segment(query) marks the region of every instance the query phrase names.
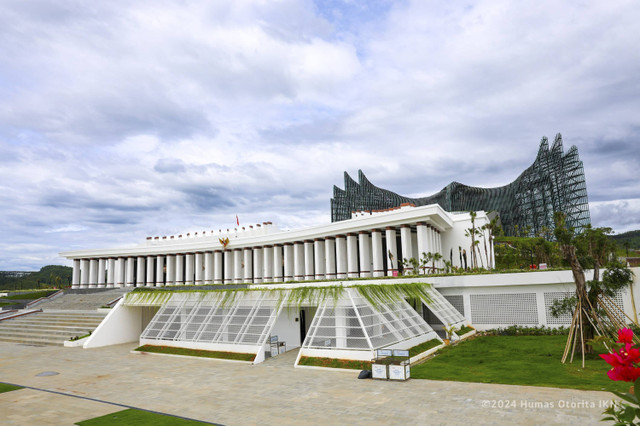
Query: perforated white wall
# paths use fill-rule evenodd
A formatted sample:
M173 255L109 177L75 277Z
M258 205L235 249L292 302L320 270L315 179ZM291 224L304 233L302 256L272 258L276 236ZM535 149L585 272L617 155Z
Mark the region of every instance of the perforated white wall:
M519 293L515 294L470 294L471 312L472 323L483 324L503 324L507 325L520 324L538 324L538 314L535 293Z
M572 317L570 313L563 314L555 318L551 313L551 307L556 300L562 300L568 297L575 295L575 292L544 292L544 300L547 323L549 325L570 325L571 323Z

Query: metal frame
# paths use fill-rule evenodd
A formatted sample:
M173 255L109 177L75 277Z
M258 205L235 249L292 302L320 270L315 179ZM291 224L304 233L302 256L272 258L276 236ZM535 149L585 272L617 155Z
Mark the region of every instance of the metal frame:
M577 148L573 145L567 153L563 152L562 136L558 133L551 148L546 137L542 138L536 159L532 165L510 184L495 188L483 188L467 186L453 181L437 194L422 198L409 198L375 186L369 182L362 171L358 171L359 182L355 182L345 171L344 178L344 190L334 186L331 207L332 222L351 219L353 211L382 210L397 207L404 203L410 203L418 206L438 204L445 210L450 212L463 211L498 211L505 234L511 236L528 232L532 236L546 229L552 234L554 227L554 212L565 212L567 226L572 227L578 232L591 223L583 164L579 157Z

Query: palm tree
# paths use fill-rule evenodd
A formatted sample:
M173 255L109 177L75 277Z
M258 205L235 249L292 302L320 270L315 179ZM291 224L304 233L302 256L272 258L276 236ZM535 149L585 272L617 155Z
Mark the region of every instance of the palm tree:
M426 270L428 266L428 263L432 260L433 256L431 252L426 253L422 252L422 257L420 261L420 269L422 269L424 275L425 273L426 275Z
M437 271L436 270L436 262L439 262L444 257L439 253L437 252L433 254L433 272Z

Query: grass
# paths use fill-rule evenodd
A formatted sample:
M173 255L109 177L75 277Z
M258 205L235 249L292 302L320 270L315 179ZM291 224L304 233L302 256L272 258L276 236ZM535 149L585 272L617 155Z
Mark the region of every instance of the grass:
M39 291L31 293L19 294L8 296L1 298L4 300L33 300L38 299L42 297L46 297L54 293L59 290L54 290L52 291Z
M22 387L3 383L0 383L0 393L2 393L17 390L22 389Z
M192 420L188 420L168 415L155 413L134 409L127 409L125 410L90 419L75 423L77 425L86 426L117 425L151 425L155 426L190 425L204 424L205 423Z
M462 336L474 330L474 328L467 326L462 326L459 330L455 331L458 336Z
M16 305L16 303L14 302L1 302L0 300L0 307L5 306Z
M350 360L329 358L311 357L306 357L302 356L299 361L299 365L312 366L324 367L329 368L338 368L360 370L371 370L371 362L365 361Z
M431 360L412 367L411 376L414 378L471 382L524 385L592 390L617 391L626 392L629 388L629 383L611 381L606 374L610 367L595 354L587 357L584 370L581 365L581 358L577 353L573 363L564 364L560 362L566 342L566 336L483 336L461 342L455 346L444 348Z
M237 360L244 361L254 361L256 354L230 352L214 351L190 349L165 346L144 345L135 349L136 351L166 354L200 357Z
M442 344L442 342L437 339L431 339L430 341L424 342L409 349L409 353L410 357L413 357L426 351L434 347L438 346Z

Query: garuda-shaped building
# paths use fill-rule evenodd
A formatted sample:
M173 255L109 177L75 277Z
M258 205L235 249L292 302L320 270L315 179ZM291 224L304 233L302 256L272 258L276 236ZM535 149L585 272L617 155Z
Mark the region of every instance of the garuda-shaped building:
M368 181L363 172L359 171L359 182L355 182L345 171L345 186L343 190L335 186L331 206L333 222L351 219L353 211L383 210L399 206L405 202L420 206L438 203L445 211L498 211L505 235L516 235L527 231L531 234L554 229L554 212L565 212L567 225L573 227L579 232L585 225L590 224L590 217L583 164L579 157L578 150L574 145L564 154L561 134L557 134L554 143L550 149L546 136L542 138L537 156L533 164L511 183L498 188L483 188L467 186L458 182L452 182L435 195L421 198L409 198L375 186Z

